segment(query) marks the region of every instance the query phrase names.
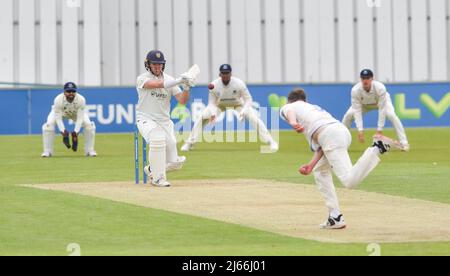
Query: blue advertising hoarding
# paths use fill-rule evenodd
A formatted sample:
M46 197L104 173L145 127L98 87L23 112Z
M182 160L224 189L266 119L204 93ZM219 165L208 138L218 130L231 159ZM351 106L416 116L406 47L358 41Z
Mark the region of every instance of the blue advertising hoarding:
M445 84L421 84L387 85L389 91L397 113L406 127L419 127L450 126L450 115L448 111L450 104L450 83ZM277 115L277 109L286 103L287 94L295 87L303 87L307 92L309 102L319 105L340 120L350 105L350 91L353 85L347 84L331 84L327 85L250 85L249 89L253 97L255 109L259 111L264 121L271 127L283 129L289 129L287 124L278 120ZM42 125L49 114L54 98L62 91L53 89L35 89L31 90L0 90L0 135L27 134L40 134ZM89 116L97 124L97 132L103 133L126 132L134 131L134 110L137 99L136 88L81 88L79 93L86 97ZM176 123L180 121L187 122L188 126L192 123L191 117L195 119L200 115L208 100L208 90L204 85L192 89L191 98L187 106L179 106L173 101L172 117ZM378 112L372 112L364 116L365 127L376 127ZM218 120L218 124L223 123L222 118L227 121L227 126L237 119L230 112ZM386 122L388 128L391 122ZM74 127L68 125L69 130ZM233 127L238 127L236 122ZM275 125L273 120L277 120Z

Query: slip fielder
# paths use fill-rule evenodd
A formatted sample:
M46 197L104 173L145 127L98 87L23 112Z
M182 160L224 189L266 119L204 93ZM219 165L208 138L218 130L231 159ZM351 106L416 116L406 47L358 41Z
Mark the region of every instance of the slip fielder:
M170 185L166 177L166 171L179 170L187 159L183 156L178 156L176 139L174 129L174 125L170 117L170 104L172 96L182 104L186 104L190 95L190 88L195 86L196 76L199 72L194 73L190 72L185 73L176 79L164 73L166 61L162 52L158 50L149 51L144 64L147 71L137 78L137 90L139 99L136 109L136 124L141 135L149 145L149 165L144 168L144 170L151 180L152 185L160 187L169 187ZM180 85L184 87L184 91L180 90Z
M315 153L313 159L309 164L305 165L300 168L300 173L307 175L313 172L315 180L320 192L324 198L329 212L329 218L320 227L324 229L341 229L346 227L345 221L341 212L335 188L333 183L332 172L334 173L345 187L351 189L357 187L380 162L380 155L393 148L399 149L402 147L390 138L380 135L374 136L374 144L365 151L355 165L353 166L348 153L348 149L351 144L351 135L348 129L341 123L320 107L306 102L306 95L303 89L298 89L291 92L288 97L288 104L283 107L280 111L281 117L285 120L299 133L304 133L309 143L311 148Z
M257 115L252 106L253 100L245 83L241 80L232 76L232 67L228 64L224 64L220 66L220 77L212 82L209 86L209 96L208 105L199 119L195 122L190 135L186 142L181 149L183 151L188 151L192 150L194 144L200 140L203 129L208 122L214 123L221 113L229 109L233 109L238 112L238 116L240 120L247 119L254 128L258 131L261 141L270 145L270 151L274 152L278 151L278 144L271 136L267 128L262 121Z
M380 82L374 80L374 75L372 71L368 69L364 69L360 75L362 81L354 86L351 93L351 105L341 122L349 128L350 128L354 119L359 132L358 137L360 142L364 143L365 139L364 137L363 114L373 110L378 110L379 112L377 134L381 134L384 127L386 118L390 120L396 132L403 151L409 151L410 147L402 124L395 112L390 95L387 91L386 87Z
M43 137L43 146L44 150L41 156L44 157L51 157L54 153L55 124L57 125L63 137L63 142L68 149L72 148L72 150L76 152L78 148L78 135L82 127L84 128L85 146L85 155L89 157L96 157L97 155L94 149L95 141L95 132L96 128L94 122L91 122L86 111L85 113L86 102L85 98L81 95L77 93L77 88L76 84L72 82L69 82L64 85L64 92L57 96L54 101L51 112L48 116L47 121L42 127ZM72 138L72 145L70 142L69 132L66 130L63 119L72 119L75 123L74 131L70 135Z

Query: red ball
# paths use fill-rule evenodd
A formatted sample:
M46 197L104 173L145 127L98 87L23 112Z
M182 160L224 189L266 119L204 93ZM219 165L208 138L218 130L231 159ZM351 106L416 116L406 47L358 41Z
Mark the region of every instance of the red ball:
M210 83L208 86L209 91L210 90L213 90L215 88L214 84Z

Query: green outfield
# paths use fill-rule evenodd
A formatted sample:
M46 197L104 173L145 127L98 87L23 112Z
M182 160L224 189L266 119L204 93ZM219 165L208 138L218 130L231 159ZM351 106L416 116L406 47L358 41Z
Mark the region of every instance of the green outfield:
M132 134L99 134L96 138L97 158L85 158L81 152L74 153L64 148L57 138L56 157L44 160L40 156L42 148L41 136L0 136L0 203L0 255L68 255L67 246L72 243L80 244L82 255L369 255L366 243L327 243L280 235L233 224L102 199L62 192L40 190L19 186L23 184L115 182L134 181L133 142ZM435 129L407 129L411 146L411 153L391 153L383 158L381 165L360 185L360 190L450 204L450 128ZM313 177L301 177L297 172L299 165L308 161L311 156L303 136L290 132L280 132L280 151L275 154L259 154L259 144L229 143L199 144L195 151L187 153L188 161L182 171L170 175L170 180L227 179L264 179L295 183L313 184ZM391 243L381 244L381 255L450 255L450 236L447 242ZM365 147L354 142L350 151L353 162L360 156ZM449 228L449 217L443 217L441 227ZM386 134L394 137L393 131L389 130ZM413 210L410 219L414 220Z

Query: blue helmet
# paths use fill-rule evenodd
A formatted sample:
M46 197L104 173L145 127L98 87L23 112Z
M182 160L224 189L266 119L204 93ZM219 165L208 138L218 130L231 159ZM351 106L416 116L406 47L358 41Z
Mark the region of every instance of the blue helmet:
M69 92L77 92L77 87L75 83L71 82L67 82L64 86L64 91Z
M372 70L368 69L363 69L360 74L360 77L364 79L369 78L373 78L374 76L374 74Z
M164 55L161 51L157 50L153 50L148 53L144 63L145 65L145 67L149 72L150 68L150 64L163 64L163 70L164 72L166 61Z
M230 73L232 72L232 68L231 65L227 64L222 64L219 69L220 73L226 73L224 74Z

